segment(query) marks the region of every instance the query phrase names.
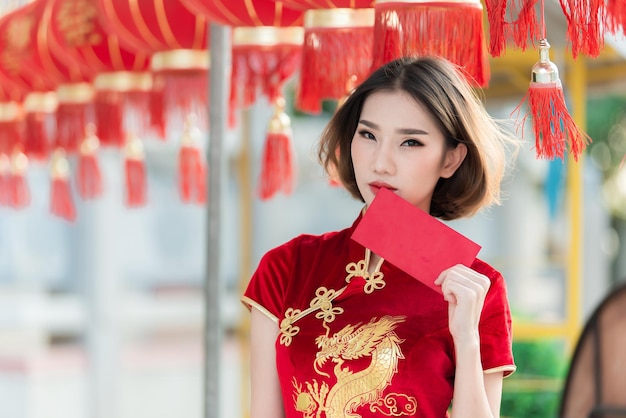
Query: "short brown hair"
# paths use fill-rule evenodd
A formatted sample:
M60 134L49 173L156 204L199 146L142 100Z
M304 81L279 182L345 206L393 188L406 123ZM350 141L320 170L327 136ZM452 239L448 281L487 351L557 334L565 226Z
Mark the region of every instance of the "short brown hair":
M483 207L500 202L500 185L506 161L506 144L515 142L511 134L500 126L488 113L460 70L448 61L437 57L424 56L416 58L404 57L390 62L376 70L361 84L354 91L338 109L329 122L322 135L318 151L319 159L327 172L336 170L340 180L352 196L363 201L356 182L351 153L351 142L357 127L365 100L373 93L379 91L404 91L428 110L441 129L449 147L455 147L460 143L467 145L468 153L462 164L450 178L441 178L435 187L430 210L431 215L445 220L449 220L472 215Z

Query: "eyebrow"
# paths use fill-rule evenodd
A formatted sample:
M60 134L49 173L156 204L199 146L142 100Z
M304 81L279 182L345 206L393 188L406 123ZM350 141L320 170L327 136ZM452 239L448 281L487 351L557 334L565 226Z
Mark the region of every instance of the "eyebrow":
M426 135L429 133L428 132L421 129L405 128L400 128L396 130L396 131L401 134L406 135ZM358 124L362 124L372 129L378 129L379 127L378 125L370 121L361 119Z

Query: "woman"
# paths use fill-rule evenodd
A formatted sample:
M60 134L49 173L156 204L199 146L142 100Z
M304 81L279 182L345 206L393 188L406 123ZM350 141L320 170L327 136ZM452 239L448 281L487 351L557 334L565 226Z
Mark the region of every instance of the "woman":
M263 257L242 299L251 309L251 339L252 417L365 417L398 416L470 418L499 416L503 377L515 371L511 347L511 321L504 280L496 270L477 258L470 268L459 264L441 272L435 283L440 286L444 297L349 238L361 219L361 213L351 227L319 236L302 235L272 250ZM446 220L472 215L480 209L499 201L500 182L504 171L506 144L515 142L488 114L459 71L444 59L430 57L396 59L377 70L354 91L329 122L320 140L319 157L327 171L336 172L348 192L368 206L383 187L434 216Z

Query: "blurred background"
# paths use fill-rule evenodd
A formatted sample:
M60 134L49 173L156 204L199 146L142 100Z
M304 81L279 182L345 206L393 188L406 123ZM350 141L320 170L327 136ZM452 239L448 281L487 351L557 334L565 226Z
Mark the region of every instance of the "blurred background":
M85 148L72 152L50 133L50 149L44 158L28 151L28 134L19 148L0 148L0 175L20 175L27 185L28 198L17 203L4 199L0 211L0 418L98 418L162 417L199 418L205 416L205 346L206 282L218 281L223 338L220 345L220 417L248 417L248 313L238 299L263 253L301 233L317 234L349 226L363 207L325 175L317 162L316 143L341 97L323 97L316 111L302 110L300 83L305 74L296 67L279 81L284 108L273 94L260 94L229 109L222 137L209 139L207 89L210 77L206 68L192 67L199 76L191 86L206 95L167 114L171 123L158 129L142 129L141 115L149 108L130 99L118 106L125 118L119 126L140 136L139 154L128 136L117 144L106 143L103 127L117 122L112 115L88 109L84 119L98 124L101 147L97 150L102 189L98 195L85 197L72 180L68 185L71 209L54 207L60 196L57 181L80 171ZM574 61L565 33L566 23L558 2L546 2L546 19L551 34L551 58L558 67L567 104L575 121L593 140L576 160L570 155L552 159L537 157L530 119L526 121L522 148L503 185L503 203L472 218L449 222L452 227L482 245L479 257L496 267L505 277L514 318L514 350L518 371L504 382L502 417L556 417L570 361L583 326L603 298L626 278L626 66L626 40L609 34L596 56L581 53ZM0 27L5 50L0 60L0 81L4 91L0 105L2 123L14 121L11 104L18 103L19 116L34 114L44 121L39 133L60 131L58 123L43 120L55 112L27 106L29 94L59 93L59 81L41 88L35 76L25 77L31 64L44 74L48 65L35 45L27 44L20 54L6 57L7 48L19 44L15 39L33 39L22 21L17 32L10 20L35 16L38 27L53 32L55 16L79 15L82 29L98 15L85 13L94 3L117 18L101 20L101 36L108 36L123 24L124 2L55 1L5 2ZM503 55L489 58L490 82L480 92L490 113L500 119L510 119L528 92L531 69L540 57L535 46L522 50L510 47ZM189 199L181 185L181 148L190 144L205 158L211 141L221 141L221 172L209 171L220 183L219 207L220 236L209 236L207 198ZM290 120L293 167L292 191L263 191L269 121L281 109ZM210 12L216 2L197 1L180 13L207 29L210 23L229 24L211 15L198 23L198 10ZM133 202L128 160L143 162L143 198ZM103 73L155 70L155 59L136 69L139 54L121 68L99 56ZM58 42L49 49L63 58L78 65L90 55L83 49L67 52L75 44ZM120 41L119 51L154 51L134 37ZM219 276L209 276L208 247L219 246ZM104 83L95 70L79 80L96 86L95 104ZM66 149L65 171L54 164L59 148ZM277 2L256 2L259 15ZM208 33L196 48L206 52ZM28 158L28 168L20 171L21 155ZM233 73L232 82L241 87L246 83ZM280 133L290 133L283 116ZM233 97L220 99L232 106ZM193 124L185 115L196 113Z

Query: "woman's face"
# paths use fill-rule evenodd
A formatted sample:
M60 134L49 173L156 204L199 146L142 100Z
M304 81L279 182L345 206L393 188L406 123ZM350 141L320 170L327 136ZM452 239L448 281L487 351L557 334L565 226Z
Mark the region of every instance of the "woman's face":
M381 91L371 94L365 101L351 145L351 152L356 179L359 190L367 206L371 203L375 196L381 188L387 188L424 211L429 212L431 200L436 183L442 177L446 178L452 176L466 155L466 147L462 143L452 150L447 148L444 136L432 117L423 106L406 93L399 91Z

